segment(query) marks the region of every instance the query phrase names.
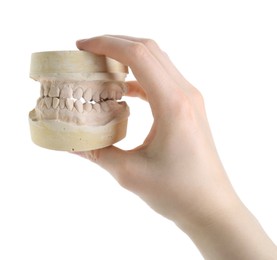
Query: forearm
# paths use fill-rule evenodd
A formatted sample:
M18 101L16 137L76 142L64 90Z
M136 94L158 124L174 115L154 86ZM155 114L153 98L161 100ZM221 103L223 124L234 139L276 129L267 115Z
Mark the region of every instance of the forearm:
M257 220L241 202L237 198L232 205L224 205L224 211L216 215L211 219L203 224L199 223L196 225L192 225L188 228L181 225L178 226L187 233L201 252L205 259L212 260L235 260L233 259L240 260L273 260L277 259L277 248L267 235Z

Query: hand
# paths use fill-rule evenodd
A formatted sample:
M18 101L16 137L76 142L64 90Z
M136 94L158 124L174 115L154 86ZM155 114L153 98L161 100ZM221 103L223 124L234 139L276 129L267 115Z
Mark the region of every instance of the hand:
M138 81L128 83L128 95L139 96L148 100L152 110L154 121L151 131L142 145L130 151L123 151L114 147L110 147L85 153L86 156L110 172L122 186L136 193L148 203L155 210L174 221L181 214L182 219L186 218L189 222L199 216L203 206L203 199L207 201L206 205L211 205L211 199L217 199L217 194L221 188L223 192L230 190L230 186L216 152L206 117L202 96L177 70L166 55L154 41L123 36L105 36L78 42L77 46L81 49L109 56L127 65L129 65Z
M156 211L173 221L192 238L205 256L217 259L237 259L235 253L228 258L225 252L231 249L224 247L223 242L224 234L220 230L216 231L219 225L227 225L226 218L231 222L237 223L235 213L241 213L242 219L253 219L251 215L237 197L227 177L216 150L206 115L203 99L199 91L186 80L175 67L167 56L153 40L135 38L124 36L104 36L78 41L76 46L80 49L111 57L130 67L137 81L128 83L128 96L138 96L148 101L151 107L154 120L151 130L143 144L129 151L125 151L113 146L79 154L96 163L111 173L122 186L138 195ZM258 229L257 233L264 233Z

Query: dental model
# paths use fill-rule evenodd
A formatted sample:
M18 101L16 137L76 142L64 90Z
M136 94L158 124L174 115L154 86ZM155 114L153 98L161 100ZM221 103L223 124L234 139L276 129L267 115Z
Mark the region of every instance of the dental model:
M41 83L40 97L38 98L36 107L29 114L29 119L31 135L33 142L42 147L55 150L72 151L83 151L97 149L112 145L125 137L129 112L129 108L125 102L117 102L127 90L124 80L128 72L127 67L116 61L106 57L83 51L54 51L52 52L45 52L33 53L31 60L30 77Z

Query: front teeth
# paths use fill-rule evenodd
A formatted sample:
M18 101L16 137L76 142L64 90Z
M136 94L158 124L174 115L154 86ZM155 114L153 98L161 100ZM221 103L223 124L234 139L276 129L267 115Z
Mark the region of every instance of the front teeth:
M54 99L53 97L53 101L52 105L54 109L57 109L59 105L60 100L59 99L55 97Z
M64 109L66 104L66 99L64 98L60 98L59 101L59 105L60 109Z
M97 111L95 112L108 112L112 110L114 106L118 105L116 100L120 100L125 89L124 85L117 82L105 82L103 83L99 82L94 85L82 85L82 82L78 82L72 83L57 81L43 81L41 87L40 97L37 102L37 106L40 110L49 109L61 110L66 109L70 111L75 111L79 113Z

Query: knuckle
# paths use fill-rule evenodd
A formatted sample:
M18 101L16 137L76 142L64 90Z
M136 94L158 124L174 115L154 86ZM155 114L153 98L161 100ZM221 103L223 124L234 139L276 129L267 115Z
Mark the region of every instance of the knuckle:
M158 44L152 39L143 39L142 42L148 49L158 48Z
M199 90L193 87L194 88L191 88L190 92L190 96L193 101L199 103L203 103L204 101L204 100L203 96Z
M178 99L179 103L193 106L193 105L198 106L202 106L204 103L204 99L200 91L196 88L192 86L190 86L185 92L183 89L179 89L179 92L181 93L176 93L177 95L176 99Z
M182 96L179 100L178 106L179 110L179 111L182 115L186 115L186 117L191 114L192 114L194 110L192 104L191 100L186 96Z
M178 89L175 93L171 93L172 101L173 101L172 108L173 109L177 107L178 107L178 110L174 112L176 119L179 115L182 118L193 119L198 113L199 111L202 115L205 110L204 101L203 97L199 90L193 87L186 91L186 92L182 89Z
M139 59L143 57L148 54L148 51L146 47L143 43L137 42L133 42L135 43L131 43L128 48L128 53L130 56L131 57L136 58L134 59Z

